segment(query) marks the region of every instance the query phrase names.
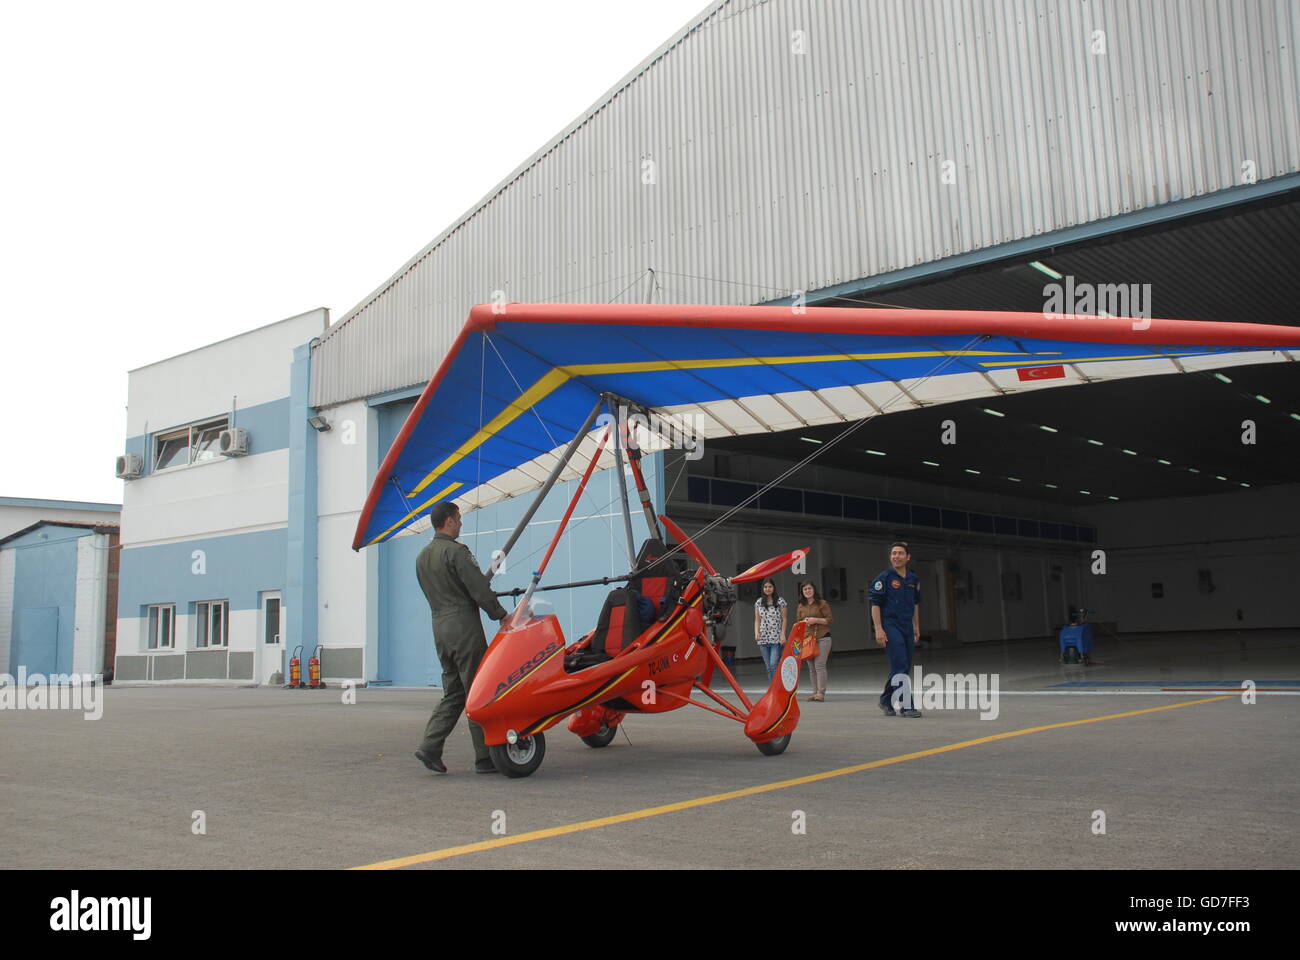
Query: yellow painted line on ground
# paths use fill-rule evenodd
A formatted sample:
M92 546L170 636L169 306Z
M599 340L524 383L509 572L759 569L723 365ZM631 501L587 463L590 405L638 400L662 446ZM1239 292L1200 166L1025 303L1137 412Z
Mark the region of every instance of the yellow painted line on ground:
M359 870L391 869L448 859L455 857L648 818L698 807L848 775L868 770L1030 734L1233 699L1228 696L1214 697L1121 713L1045 725L993 735L805 776L605 817L452 847L352 868Z

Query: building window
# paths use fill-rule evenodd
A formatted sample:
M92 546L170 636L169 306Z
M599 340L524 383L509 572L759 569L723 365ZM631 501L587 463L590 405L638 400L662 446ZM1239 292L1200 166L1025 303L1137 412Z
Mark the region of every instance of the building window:
M150 650L174 648L174 605L151 605L146 608L147 614L147 636L146 647Z
M228 643L228 601L222 600L200 602L195 604L196 637L195 648L227 647Z
M207 421L176 430L155 435L153 470L157 471L221 458L218 443L220 433L228 427L228 418Z

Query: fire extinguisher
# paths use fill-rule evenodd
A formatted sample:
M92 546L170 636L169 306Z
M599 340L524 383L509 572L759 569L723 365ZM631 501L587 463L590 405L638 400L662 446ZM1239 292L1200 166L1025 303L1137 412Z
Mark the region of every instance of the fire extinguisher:
M301 688L303 685L301 679L301 666L300 653L302 649L302 645L298 645L290 659L289 666L289 682L286 688Z
M309 681L307 685L310 688L323 688L326 686L321 680L321 663L319 653L322 645L318 644L313 652L312 656L309 660Z

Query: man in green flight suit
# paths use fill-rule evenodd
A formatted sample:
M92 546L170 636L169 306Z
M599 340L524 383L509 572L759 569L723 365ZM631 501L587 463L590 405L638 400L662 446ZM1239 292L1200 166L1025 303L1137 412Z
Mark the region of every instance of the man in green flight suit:
M458 507L449 501L437 504L430 514L436 534L418 556L416 566L417 578L432 611L435 648L442 666L443 696L426 725L422 743L414 754L427 768L438 773L447 773L442 760L443 745L465 708L468 691L488 647L479 616L480 606L494 620L503 621L507 614L467 546L456 540L462 525ZM493 773L497 771L489 756L481 726L469 720L478 773Z

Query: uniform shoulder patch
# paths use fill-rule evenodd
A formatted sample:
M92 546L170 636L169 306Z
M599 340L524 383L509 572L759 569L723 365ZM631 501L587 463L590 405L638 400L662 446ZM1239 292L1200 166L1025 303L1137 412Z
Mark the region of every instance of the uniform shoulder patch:
M879 591L883 589L883 582L880 580L876 580L873 585L873 590Z

